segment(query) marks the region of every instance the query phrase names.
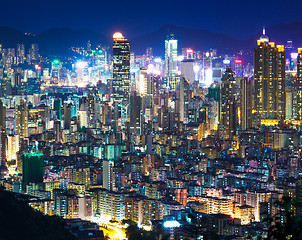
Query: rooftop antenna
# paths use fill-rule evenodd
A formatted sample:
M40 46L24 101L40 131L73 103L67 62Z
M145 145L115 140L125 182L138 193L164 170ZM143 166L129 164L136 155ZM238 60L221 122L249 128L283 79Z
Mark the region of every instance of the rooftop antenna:
M263 25L263 36L265 36L265 25Z

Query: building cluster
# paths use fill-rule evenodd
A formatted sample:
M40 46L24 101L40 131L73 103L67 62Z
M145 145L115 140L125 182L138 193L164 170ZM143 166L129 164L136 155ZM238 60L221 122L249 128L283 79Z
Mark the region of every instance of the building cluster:
M132 220L145 229L162 224L170 235L170 239L199 239L215 231L222 238L241 239L267 235L267 226L262 221L268 216L273 216L282 210L273 203L286 195L302 202L302 162L301 158L302 94L302 48L295 49L289 41L286 47L270 42L264 31L254 50L254 64L244 64L239 54L232 56L220 56L212 49L203 53L185 47L179 56L177 39L171 34L166 38L164 59L152 56L152 49L148 48L145 55L137 56L130 52L130 42L120 33L114 33L113 38L112 58L108 48L98 46L94 51L89 42L86 48L71 48L77 55L77 59L51 60L39 56L37 44L33 44L27 56L23 45L18 45L17 50L1 48L0 85L0 174L1 184L8 190L29 195L29 205L47 215L56 215L69 219L80 219L104 224L115 221ZM302 209L296 208L296 214L300 214Z

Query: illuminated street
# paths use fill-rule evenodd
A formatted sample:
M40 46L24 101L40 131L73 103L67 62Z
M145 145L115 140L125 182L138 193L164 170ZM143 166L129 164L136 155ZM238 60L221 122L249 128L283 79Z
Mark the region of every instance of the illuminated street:
M122 240L127 239L125 231L123 228L121 228L108 224L100 224L100 231L101 229L104 233L104 236L108 236L111 240Z

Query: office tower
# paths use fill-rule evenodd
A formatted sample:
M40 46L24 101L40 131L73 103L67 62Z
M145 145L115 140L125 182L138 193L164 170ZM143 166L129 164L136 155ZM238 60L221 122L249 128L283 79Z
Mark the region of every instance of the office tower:
M23 184L23 189L30 183L42 184L43 182L44 168L44 155L41 153L23 153L22 156L22 164Z
M135 93L131 96L130 97L130 127L131 133L136 134L134 135L141 134L141 127L142 109L142 97L138 96L136 92L133 92Z
M236 134L237 126L237 115L235 97L235 86L236 82L235 77L235 73L233 72L231 67L227 67L226 71L225 71L221 80L221 87L220 92L221 100L221 113L220 122L222 134L223 139L228 140L232 140L233 136Z
M105 159L107 160L103 160L103 188L104 188L108 190L114 190L115 186L115 179L113 170L114 164L114 160L109 160Z
M70 105L66 103L64 105L64 129L70 129L71 125L71 105Z
M294 103L295 103L294 98L295 100L295 91L294 87L288 86L286 86L285 91L286 91L286 95L285 100L286 98L285 107L285 119L293 119L294 113L295 113L295 109L294 108L296 107Z
M56 114L56 118L57 120L61 120L61 110L62 100L60 99L55 99L53 104L53 108Z
M179 76L170 76L168 79L168 87L170 91L176 91L177 88L180 83L181 77Z
M89 102L87 97L82 97L79 102L79 110L77 114L78 116L79 122L81 127L88 127L89 120L88 118Z
M56 120L54 123L53 132L54 132L55 140L57 143L61 142L61 122L60 120Z
M181 78L180 82L179 97L178 96L179 102L179 113L180 121L183 122L187 116L188 105L189 101L189 88L190 80L189 82L185 77Z
M206 86L210 86L213 82L213 58L215 55L215 51L213 50L206 52L203 53L202 58L202 84L204 84Z
M129 42L125 39L121 33L115 33L113 36L113 73L112 80L113 94L112 94L117 118L122 118L123 122L127 119L128 115L128 109L130 94L130 46Z
M17 135L18 133L20 140L24 138L28 137L28 107L24 100L22 100L21 99L19 107L18 105L17 108L15 123L15 129Z
M240 101L240 130L244 130L248 129L252 127L252 116L253 96L253 85L252 80L247 78L248 77L242 77L244 78L240 78L240 97L239 95Z
M188 81L189 81L192 85L195 79L194 68L194 59L184 59L181 63L181 75Z
M177 51L177 46L178 40L174 39L174 35L172 34L170 34L165 41L165 77L173 77L176 75L177 71L177 56L178 58Z
M146 67L142 67L141 69L140 67L139 76L138 89L140 96L144 96L147 95L148 82L149 78L148 73L148 68Z
M283 45L277 45L275 48L275 43L270 42L264 31L263 34L257 42L257 46L254 52L254 77L255 99L255 124L259 126L261 124L260 120L284 120L285 116L285 51Z
M3 104L2 100L0 100L0 131L5 130L6 128L6 108Z
M297 68L297 78L296 82L297 96L297 107L296 112L297 120L302 120L302 48L298 48Z
M153 49L150 47L146 49L146 64L150 63L151 61L152 63L153 57Z

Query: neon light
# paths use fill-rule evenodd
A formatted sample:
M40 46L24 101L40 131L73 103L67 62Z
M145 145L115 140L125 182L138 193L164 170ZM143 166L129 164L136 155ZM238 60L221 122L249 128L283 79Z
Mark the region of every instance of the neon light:
M242 60L240 59L236 59L235 62L235 64L242 64Z

